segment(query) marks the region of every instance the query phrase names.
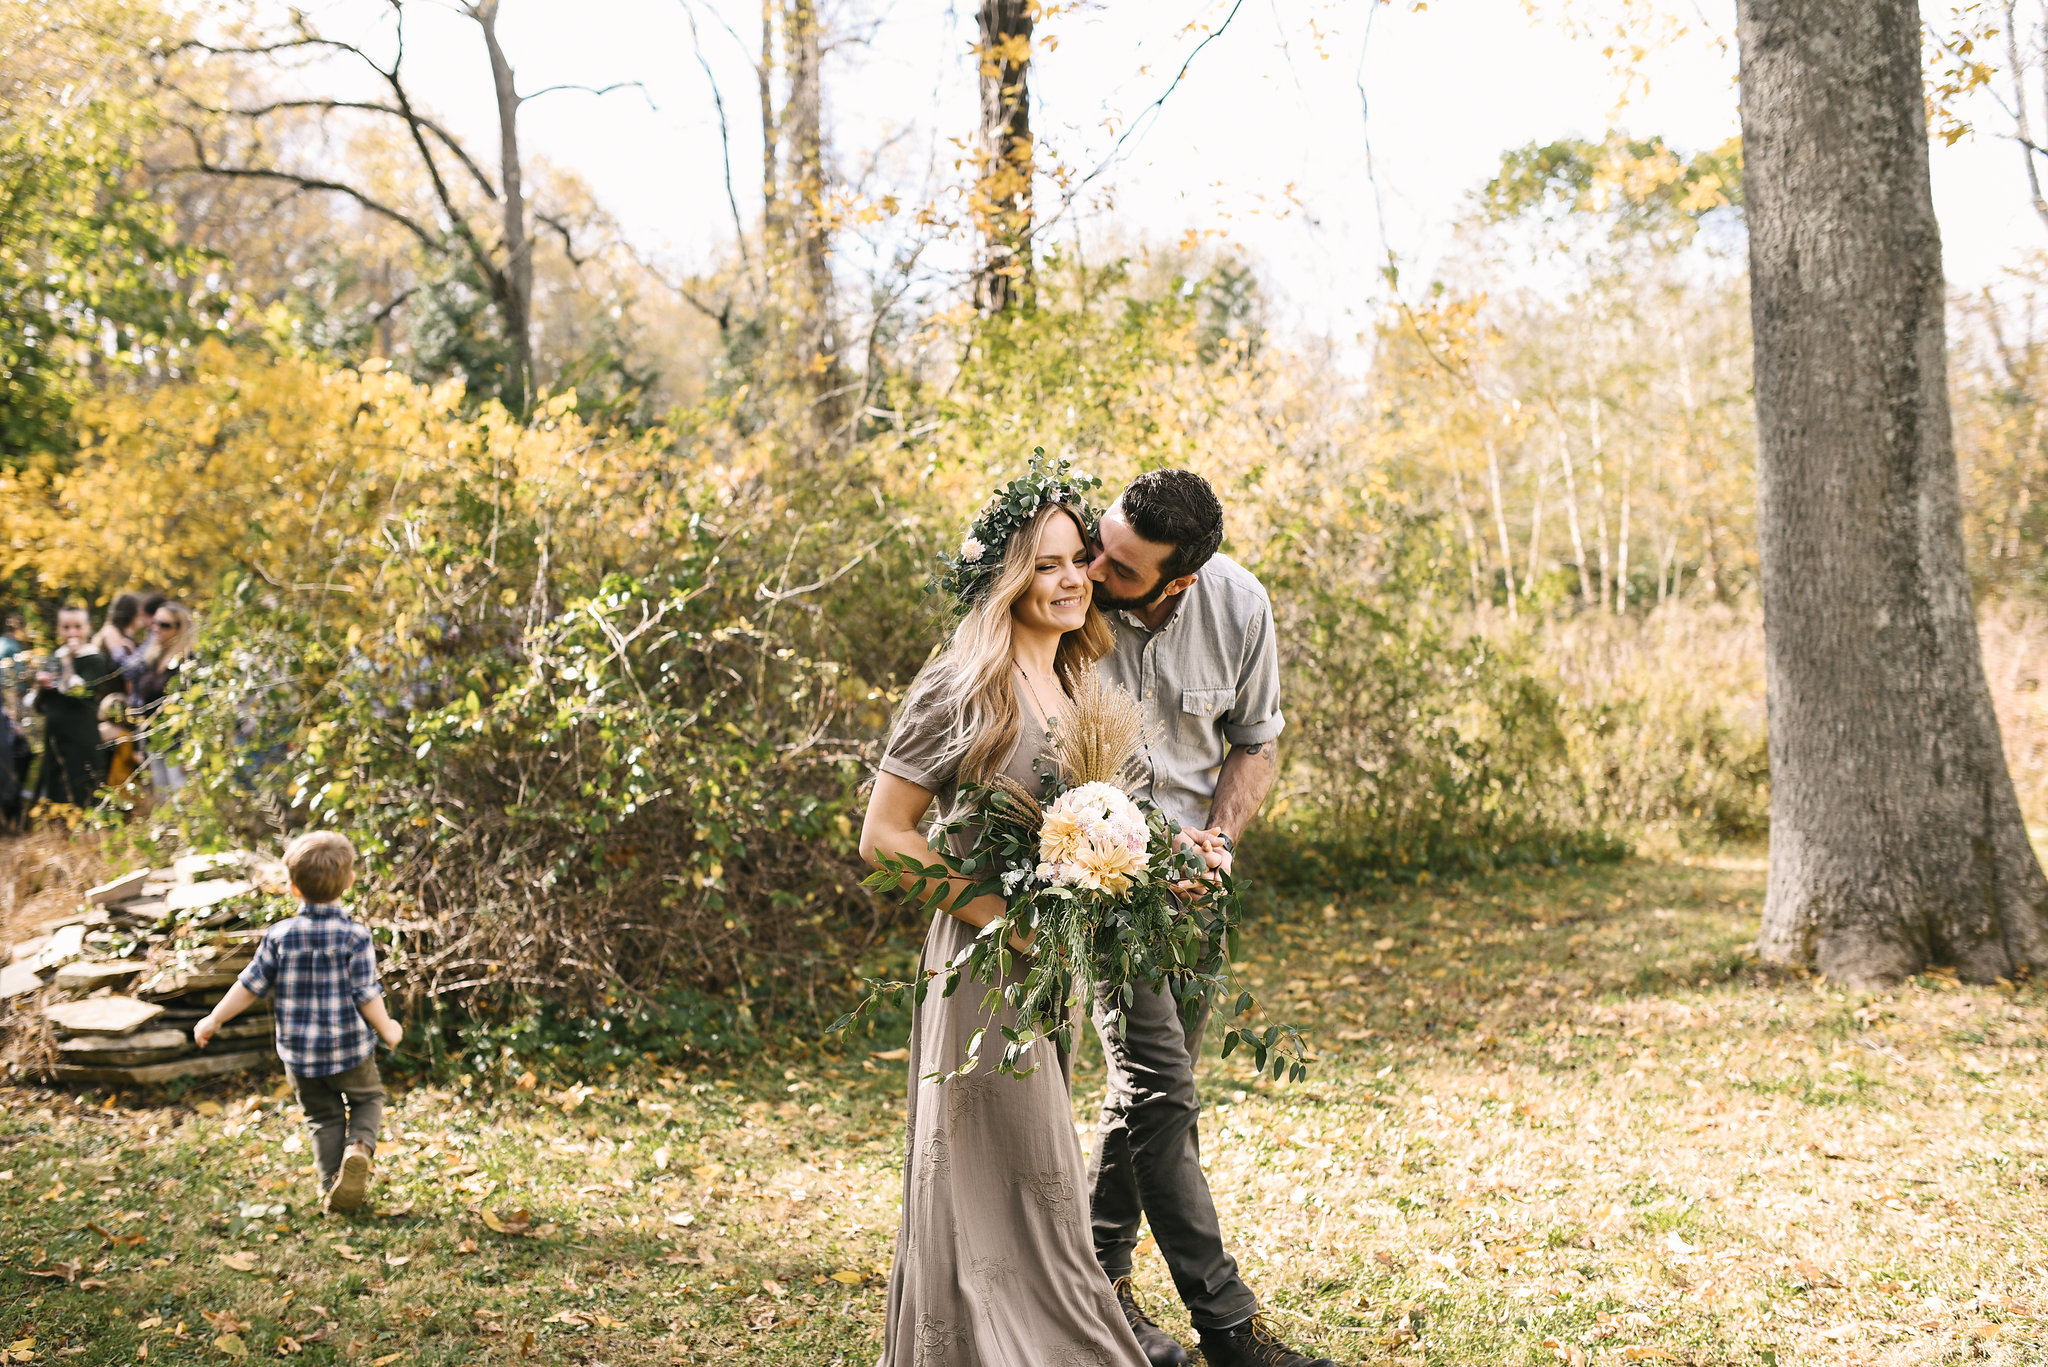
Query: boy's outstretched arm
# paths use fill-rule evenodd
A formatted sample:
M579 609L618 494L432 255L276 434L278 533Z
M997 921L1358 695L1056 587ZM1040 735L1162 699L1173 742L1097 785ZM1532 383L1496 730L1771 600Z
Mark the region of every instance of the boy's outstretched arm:
M260 999L238 982L230 987L224 997L209 1014L193 1026L193 1040L199 1048L206 1048L218 1028L241 1014Z
M364 1019L373 1029L388 1048L396 1048L403 1035L402 1026L390 1016L385 1006L383 997L379 995L361 1003L359 1010Z

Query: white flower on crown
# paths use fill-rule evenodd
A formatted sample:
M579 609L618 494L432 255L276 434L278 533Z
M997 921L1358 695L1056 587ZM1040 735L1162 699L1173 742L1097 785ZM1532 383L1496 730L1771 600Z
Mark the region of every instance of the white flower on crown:
M982 542L971 534L961 543L959 555L962 561L970 564L980 562L985 552L986 548Z

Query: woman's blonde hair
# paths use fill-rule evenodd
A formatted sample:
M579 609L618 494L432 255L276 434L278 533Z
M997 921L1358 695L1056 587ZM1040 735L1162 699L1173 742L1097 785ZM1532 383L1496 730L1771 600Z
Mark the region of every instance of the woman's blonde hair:
M928 705L951 719L960 780L970 783L985 782L1009 756L1017 740L1022 720L1012 675L1013 607L1033 583L1039 538L1046 523L1056 515L1071 519L1086 546L1090 536L1080 511L1063 503L1049 503L1012 534L1003 548L1000 571L957 626L947 647L927 668ZM1114 635L1105 617L1092 604L1083 625L1061 636L1054 667L1067 691L1114 647ZM1056 719L1041 718L1048 726Z
M165 664L175 664L191 654L196 643L197 631L192 611L176 601L167 601L156 608L158 613L171 613L180 625L169 641L160 641L152 631L145 649L144 661L152 668Z

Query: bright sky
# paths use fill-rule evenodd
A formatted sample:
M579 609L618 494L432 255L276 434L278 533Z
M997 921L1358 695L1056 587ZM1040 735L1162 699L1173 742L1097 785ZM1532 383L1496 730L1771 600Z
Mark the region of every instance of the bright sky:
M1362 0L1108 0L1049 24L1059 45L1033 62L1034 128L1068 164L1091 170L1234 5L1235 16L1077 205L1072 218L1089 247L1113 229L1125 243L1178 241L1187 230L1224 232L1254 257L1293 323L1346 345L1368 328L1385 291L1378 278L1385 240L1413 275L1436 258L1466 195L1488 178L1505 148L1567 136L1598 136L1614 117L1634 134L1660 134L1682 151L1713 146L1738 131L1731 0L1684 0L1692 31L1644 64L1649 87L1615 115L1621 83L1596 44L1527 17L1522 0L1442 0L1423 12ZM644 81L647 93L556 93L525 107L521 130L530 154L579 171L637 244L692 268L714 261L732 236L711 87L694 53L684 0L504 0L500 31L522 87ZM849 37L828 57L826 94L840 175L914 202L933 180L953 179L951 138L972 135L972 0L821 0ZM2048 235L2025 201L2020 154L1986 131L1933 153L1934 183L1952 284L1979 288ZM424 98L487 152L496 143L483 46L473 25L431 5L415 5L409 62ZM759 211L760 123L750 56L759 43L759 0L693 0L706 56L725 99L742 214ZM337 34L383 11L383 0L328 0L318 19ZM1368 176L1359 83L1370 97L1370 136L1383 219Z

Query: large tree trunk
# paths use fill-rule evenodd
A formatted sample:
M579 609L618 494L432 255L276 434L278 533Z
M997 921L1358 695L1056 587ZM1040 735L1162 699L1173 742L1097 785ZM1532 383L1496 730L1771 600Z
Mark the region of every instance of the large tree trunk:
M506 336L513 349L513 362L504 384L503 401L513 412L523 412L531 402L533 381L531 306L533 287L532 251L525 218L517 117L522 100L518 94L514 74L497 37L495 26L499 0L479 0L471 12L482 31L489 56L499 120L502 232L505 256L500 304Z
M1034 149L1029 118L1028 73L1033 24L1031 0L981 0L979 11L979 76L983 162L976 192L976 211L982 222L985 258L977 283L978 304L985 312L999 313L1028 293L1031 271L1032 192Z
M1982 982L2048 966L2048 890L2016 804L1984 676L1964 560L1958 482L1946 390L1945 291L1928 171L1919 14L1912 0L1738 0L1745 177L1749 223L1759 448L1759 526L1766 633L1772 785L1771 866L1759 949L1768 963L1811 967L1851 985L1885 984L1938 961Z

